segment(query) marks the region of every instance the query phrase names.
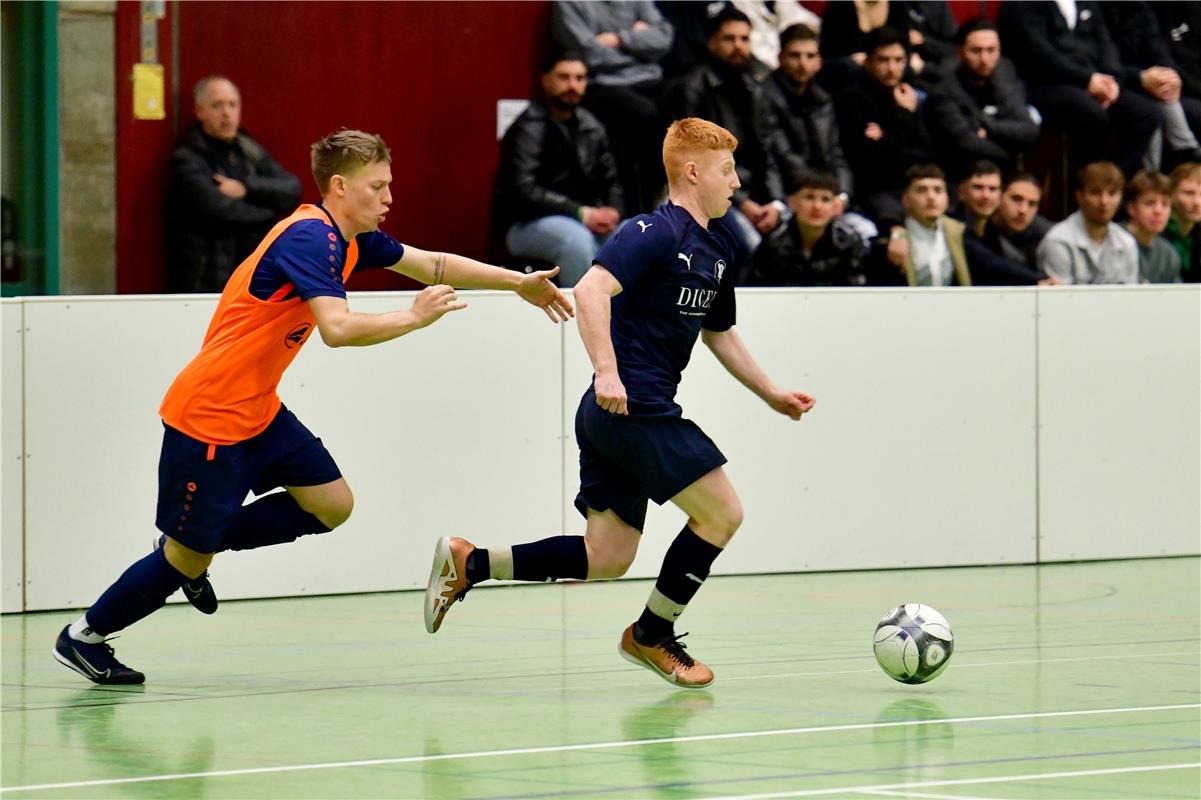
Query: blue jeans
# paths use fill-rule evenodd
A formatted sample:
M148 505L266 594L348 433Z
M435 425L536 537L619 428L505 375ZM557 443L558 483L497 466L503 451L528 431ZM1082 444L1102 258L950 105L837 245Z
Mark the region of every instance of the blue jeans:
M559 283L560 287L573 287L591 267L594 257L607 237L599 237L576 219L565 215L553 215L512 225L506 235L506 246L511 255L538 259L560 267Z

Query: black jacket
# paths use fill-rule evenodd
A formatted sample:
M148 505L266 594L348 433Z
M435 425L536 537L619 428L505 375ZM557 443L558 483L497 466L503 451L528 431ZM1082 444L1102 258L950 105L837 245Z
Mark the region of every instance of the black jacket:
M947 150L954 154L954 172L959 173L974 160L989 159L1010 167L1018 154L1038 140L1039 127L1033 120L1027 107L1024 87L1009 59L1001 58L993 75L983 82L961 65L944 77L930 93L926 107L929 125L940 151ZM987 138L982 139L976 134L981 127L988 133Z
M792 181L805 169L822 170L835 176L841 192L853 196L853 178L840 142L838 126L832 99L826 91L812 81L803 95L795 93L793 80L777 69L761 86L763 93L774 113L775 128L779 133L775 150L785 190L789 189Z
M867 284L864 270L868 249L858 234L842 221L835 219L829 225L808 256L803 252L802 239L798 225L791 221L773 235L765 238L753 257L752 268L746 283L752 286L861 286Z
M167 282L170 292L220 292L231 274L276 222L300 203L301 181L276 163L261 145L241 131L231 144L204 135L199 123L195 123L185 133L171 156L167 205ZM213 179L217 173L239 180L247 187L245 198L233 199L221 193Z
M1076 29L1069 29L1054 0L1036 0L1029 2L1006 2L1002 4L998 19L999 34L1009 56L1026 82L1033 85L1066 84L1082 88L1087 87L1091 75L1098 72L1114 76L1122 83L1124 75L1116 47L1108 34L1099 3L1088 0L1078 0Z
M575 217L581 206L610 206L623 213L623 197L605 129L594 115L582 107L576 109L574 125L553 120L545 104L533 103L512 123L502 139L494 213L502 230L513 224L558 214Z
M1160 31L1157 19L1148 3L1125 0L1110 0L1101 4L1108 32L1117 49L1123 72L1118 78L1124 86L1137 89L1141 87L1140 70L1155 66L1169 67L1179 71Z
M1160 31L1167 44L1183 83L1183 95L1201 99L1201 2L1157 2L1152 4L1152 9L1157 17Z
M696 117L718 124L730 131L739 141L735 158L737 172L742 186L734 194L735 206L748 198L761 204L784 198L785 192L775 153L777 135L774 113L761 88L752 78L750 70L736 71L711 58L668 87L666 103L672 120Z
M1013 253L1007 246L1003 236L991 221L985 227L984 236L978 236L970 224L966 226L964 234L964 248L974 285L1015 286L1037 284L1042 277L1034 266L1012 257Z
M898 191L904 188L904 174L911 165L935 161L930 137L919 114L905 110L896 104L892 89L880 84L862 72L857 82L835 100L842 146L853 171L856 191L861 200L865 195L883 191ZM871 121L880 126L884 134L880 140L870 140L863 133Z

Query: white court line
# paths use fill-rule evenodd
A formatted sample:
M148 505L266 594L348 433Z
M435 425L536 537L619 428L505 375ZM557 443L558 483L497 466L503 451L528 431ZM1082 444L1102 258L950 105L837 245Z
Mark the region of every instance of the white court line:
M1177 764L1111 768L1050 773L1036 773L1020 775L915 782L907 783L854 786L838 788L767 793L732 796L710 797L705 800L770 800L776 798L792 798L839 794L858 794L877 793L885 790L896 789L972 785L1108 775L1186 769L1201 769L1201 762Z
M614 749L672 743L689 743L764 737L951 724L1166 711L1201 708L1201 703L1023 713L953 718L863 723L713 734L522 748L372 759L157 775L5 787L0 787L0 793L73 788L219 777L252 775L330 769L460 760L467 759ZM881 789L898 788L905 784L894 786L866 787Z
M989 798L971 797L959 795L936 794L916 792L903 790L866 790L858 793L888 797L911 798L918 798L926 800L1002 800L998 798Z
M1105 655L1044 659L1036 659L982 662L957 663L956 669L1012 665L1019 664L1037 664L1105 660L1131 660L1136 659L1143 661L1150 658L1184 656L1197 656L1197 651L1184 652L1120 655ZM757 680L768 678L804 677L876 672L876 668L860 668L849 670L806 672L793 672L727 677L722 678L722 683L734 681Z

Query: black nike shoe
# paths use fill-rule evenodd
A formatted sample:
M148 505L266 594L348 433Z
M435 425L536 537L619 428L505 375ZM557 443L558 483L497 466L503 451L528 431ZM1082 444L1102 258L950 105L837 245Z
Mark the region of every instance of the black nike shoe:
M59 633L53 653L56 660L95 683L108 685L125 684L142 684L145 680L144 674L128 667L116 659L113 647L104 641L93 645L70 638L68 625Z
M218 607L218 601L213 588L208 578L207 570L203 575L195 579L186 579L181 588L190 604L195 608L205 614L214 614ZM165 542L166 535L162 534L153 541L153 550L161 549Z

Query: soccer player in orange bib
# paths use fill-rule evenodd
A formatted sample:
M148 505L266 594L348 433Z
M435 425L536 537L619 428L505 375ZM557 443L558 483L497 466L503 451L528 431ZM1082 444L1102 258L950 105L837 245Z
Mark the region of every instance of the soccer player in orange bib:
M353 505L351 490L325 446L283 405L275 390L283 374L315 328L329 347L379 344L432 324L447 313L466 307L452 288L510 289L558 323L574 315L571 303L551 281L558 269L521 274L456 255L409 248L379 230L392 203L390 153L381 137L345 128L315 143L311 149L312 172L323 200L317 205L305 204L276 225L229 279L198 354L175 379L160 408L165 430L160 459L156 525L161 532L151 553L129 567L78 620L62 629L53 652L57 660L97 684L138 684L146 677L118 661L106 638L156 611L181 586L192 605L211 615L218 603L206 573L215 553L292 542L301 535L328 532L348 519ZM344 284L355 269L388 268L426 284L409 309L377 314L350 311ZM258 494L280 486L287 489L242 505L249 490Z

